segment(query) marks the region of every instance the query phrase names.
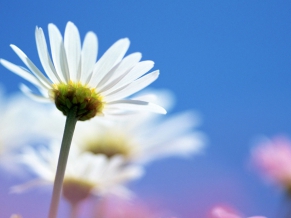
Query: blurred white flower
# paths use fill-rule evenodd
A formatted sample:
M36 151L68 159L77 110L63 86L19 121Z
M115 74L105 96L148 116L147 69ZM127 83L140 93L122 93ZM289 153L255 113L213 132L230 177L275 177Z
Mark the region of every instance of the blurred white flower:
M5 154L26 145L28 142L33 143L40 139L50 137L51 135L46 128L42 128L46 123L46 117L43 116L44 112L50 111L45 105L40 105L30 99L22 94L16 94L5 96L0 88L0 155ZM0 159L3 160L4 156Z
M141 54L137 52L124 57L129 47L130 41L126 38L119 40L110 47L100 59L96 63L98 46L97 36L92 32L87 32L82 46L78 29L72 22L68 22L64 34L64 40L57 27L53 24L48 24L48 29L52 61L51 59L44 34L42 28L36 27L35 34L37 49L40 60L46 74L45 76L22 51L16 45L11 45L11 47L24 63L28 69L23 68L5 60L1 59L0 63L7 68L25 79L31 83L40 91L37 94L25 85L21 84L21 90L28 95L36 99L44 101L53 100L58 108L66 115L68 110L72 107L78 107L77 114L80 120L84 120L89 119L99 114L111 114L116 112L116 109L127 110L147 110L159 113L167 113L162 107L142 100L123 99L139 91L150 84L158 78L159 74L158 70L145 75L155 64L151 61L144 61L140 62Z
M130 162L135 162L144 163L156 159L171 156L191 156L192 154L201 152L205 144L206 138L204 134L194 129L200 124L200 118L196 113L189 111L165 118L158 115L146 112L139 112L134 114L130 114L105 120L101 118L97 118L85 123L81 123L76 128L78 129L75 134L73 141L84 151L88 151L97 154L103 154L109 157L116 155L121 155ZM164 106L164 103L159 92L153 92L143 96L144 98L150 99L154 102L160 99L161 105ZM169 93L163 92L162 97L166 97L165 103L169 106ZM156 95L158 99L154 99Z
M63 193L66 199L70 201L73 199L81 200L90 195L102 196L107 194L111 194L123 197L130 197L131 193L124 185L128 182L138 178L144 173L141 167L133 165L125 165L124 159L120 156L116 156L113 158L108 158L104 155L95 155L88 153L81 153L75 148L73 148L70 153L63 184ZM42 147L38 149L30 147L26 148L22 154L18 156L16 160L22 165L19 166L26 166L31 171L37 175L37 178L24 184L12 187L12 192L16 192L19 193L33 187L45 185L52 185L54 180L59 150L58 142L48 147ZM81 195L83 198L79 199Z

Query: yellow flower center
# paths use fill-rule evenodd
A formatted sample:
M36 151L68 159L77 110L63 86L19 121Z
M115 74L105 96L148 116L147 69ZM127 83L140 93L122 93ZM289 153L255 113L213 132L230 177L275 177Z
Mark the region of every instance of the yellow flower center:
M69 178L65 178L63 182L63 190L62 188L63 196L72 204L76 204L90 196L91 191L95 185L87 181L75 178L73 178L67 177Z
M57 108L62 111L64 115L67 115L69 110L73 107L77 107L77 118L82 121L90 119L95 116L102 114L102 109L103 111L104 104L101 97L96 92L94 88L90 88L78 82L76 83L71 81L67 84L63 83L55 84L53 85L53 89L50 90L50 96L54 101Z
M128 138L120 134L108 133L98 137L98 139L94 139L88 140L85 146L85 151L91 152L95 154L103 154L107 156L109 158L115 155L121 155L126 158L129 158L132 154L134 152L134 148L136 147L132 141Z

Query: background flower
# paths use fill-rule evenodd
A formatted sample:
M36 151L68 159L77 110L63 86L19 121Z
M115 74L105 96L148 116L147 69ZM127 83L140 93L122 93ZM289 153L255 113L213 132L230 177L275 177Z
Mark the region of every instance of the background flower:
M64 186L68 180L69 182L73 180L80 183L80 185L85 184L90 184L90 194L101 196L108 194L113 194L124 197L130 197L131 193L124 185L124 184L141 176L143 172L142 168L134 165L124 166L124 159L120 156L115 156L114 158L110 159L103 155L93 155L89 153L81 153L76 148L71 151L67 165L64 181ZM29 147L24 149L23 153L15 157L16 160L20 167L36 174L36 178L26 183L12 187L12 192L20 193L28 189L45 185L52 185L54 180L58 157L59 151L59 143L56 142L47 147L35 148ZM77 192L76 186L71 192Z
M253 148L252 153L252 160L255 166L264 176L266 179L270 180L287 189L289 189L291 185L291 141L286 137L275 137L271 139L266 139L261 141L257 146Z
M80 125L75 137L74 140L84 151L89 151L96 154L102 153L110 157L116 155L122 155L129 161L143 163L153 160L169 156L179 156L190 157L192 154L201 152L205 143L205 136L201 132L193 130L198 124L199 117L190 111L169 117L162 118L148 113L139 113L121 117L105 123L100 120L95 119L88 123Z
M140 195L145 197L154 193L156 198L162 198L165 205L178 213L179 217L192 218L194 213L197 217L204 217L210 206L218 202L230 202L234 205L240 205L241 212L251 215L264 211L264 215L272 217L281 198L277 191L267 186L262 185L262 181L243 166L249 154L250 140L259 134L274 135L282 132L289 135L291 119L290 86L290 43L290 2L284 1L187 1L150 1L125 1L91 1L81 2L49 1L4 1L0 8L1 45L0 56L18 65L24 65L8 45L12 43L19 45L36 64L40 66L32 33L36 25L44 27L50 22L55 23L61 30L65 29L66 22L70 19L78 26L82 39L88 30L96 32L100 41L99 53L103 54L118 37L129 37L132 43L128 52L142 51L144 60L153 59L161 72L159 79L151 85L155 88L170 88L178 98L173 114L193 108L203 114L203 124L200 129L209 137L208 149L205 155L186 160L179 158L167 158L147 166L147 176L132 187ZM2 204L0 215L7 218L16 210L26 218L33 216L30 205L38 204L38 217L44 217L48 203L39 192L30 192L24 197L6 194L10 185L5 181L7 174L1 174L1 194ZM16 85L24 81L1 67L0 80L4 82L9 93L17 91Z
M171 115L162 116L147 112L139 112L132 114L125 114L117 117L115 116L110 119L95 118L89 122L83 123L77 126L77 130L74 139L75 145L77 145L84 151L88 151L96 154L100 153L111 157L115 155L122 155L129 162L142 163L146 163L153 160L172 156L189 157L196 153L201 153L206 143L206 138L204 134L196 129L200 124L200 118L198 114L192 111ZM134 96L134 99L143 98L152 102L160 102L161 105L168 110L173 106L173 94L165 90L154 90L145 92L141 96Z
M9 161L14 152L16 152L20 149L30 144L41 142L50 138L55 134L47 130L51 129L48 127L50 118L42 115L48 113L51 109L45 105L40 105L29 98L19 93L13 95L7 96L1 88L0 93L0 156L1 156L0 160L1 164L7 167L12 164Z

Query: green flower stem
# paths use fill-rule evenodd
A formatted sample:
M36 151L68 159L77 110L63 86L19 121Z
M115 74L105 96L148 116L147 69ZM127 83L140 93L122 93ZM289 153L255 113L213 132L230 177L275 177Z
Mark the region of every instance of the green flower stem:
M76 116L77 112L77 107L72 107L69 111L67 115L65 127L60 152L55 179L54 183L52 199L51 200L49 215L48 217L51 218L55 218L57 217L58 207L60 199L65 171L69 153L71 143L74 131L77 121L78 120Z

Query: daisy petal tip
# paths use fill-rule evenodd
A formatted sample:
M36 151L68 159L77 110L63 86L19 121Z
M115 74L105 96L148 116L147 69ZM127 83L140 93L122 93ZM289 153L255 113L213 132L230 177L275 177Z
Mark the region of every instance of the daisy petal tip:
M20 50L22 49L19 49L16 45L12 44L10 44L10 46L14 52L16 52L18 55L19 53L26 57L26 55Z
M146 61L151 65L153 66L151 67L153 67L155 63L153 62L155 61L150 60Z
M152 103L148 103L150 104L148 105L152 107L152 111L159 114L163 114L163 115L167 114L167 113L166 109L158 105Z
M140 60L142 57L142 53L140 52L136 52L136 53Z
M161 108L161 114L166 115L167 113L167 111L163 108Z
M123 38L119 40L123 42L123 43L128 45L129 46L130 45L130 41L129 38Z
M58 30L57 26L55 24L51 23L48 24L48 29L49 31Z
M16 53L19 52L24 54L20 48L19 48L15 45L14 44L10 44L10 46ZM24 56L26 56L25 54Z
M28 92L32 91L25 85L26 84L20 83L18 86L21 91L25 93Z
M41 28L37 26L36 25L35 32L35 37L37 37L42 34L42 28Z
M66 25L66 29L67 28L69 27L70 28L76 28L76 26L72 21L68 21Z
M158 70L154 71L151 73L156 76L156 80L159 76L160 74L160 71Z
M92 37L96 37L97 39L97 34L92 31L88 31L90 32L87 32L87 35Z
M0 59L0 64L2 64L5 68L6 66L7 61L4 59Z
M43 29L40 27L36 26L36 30L40 32L43 32Z

